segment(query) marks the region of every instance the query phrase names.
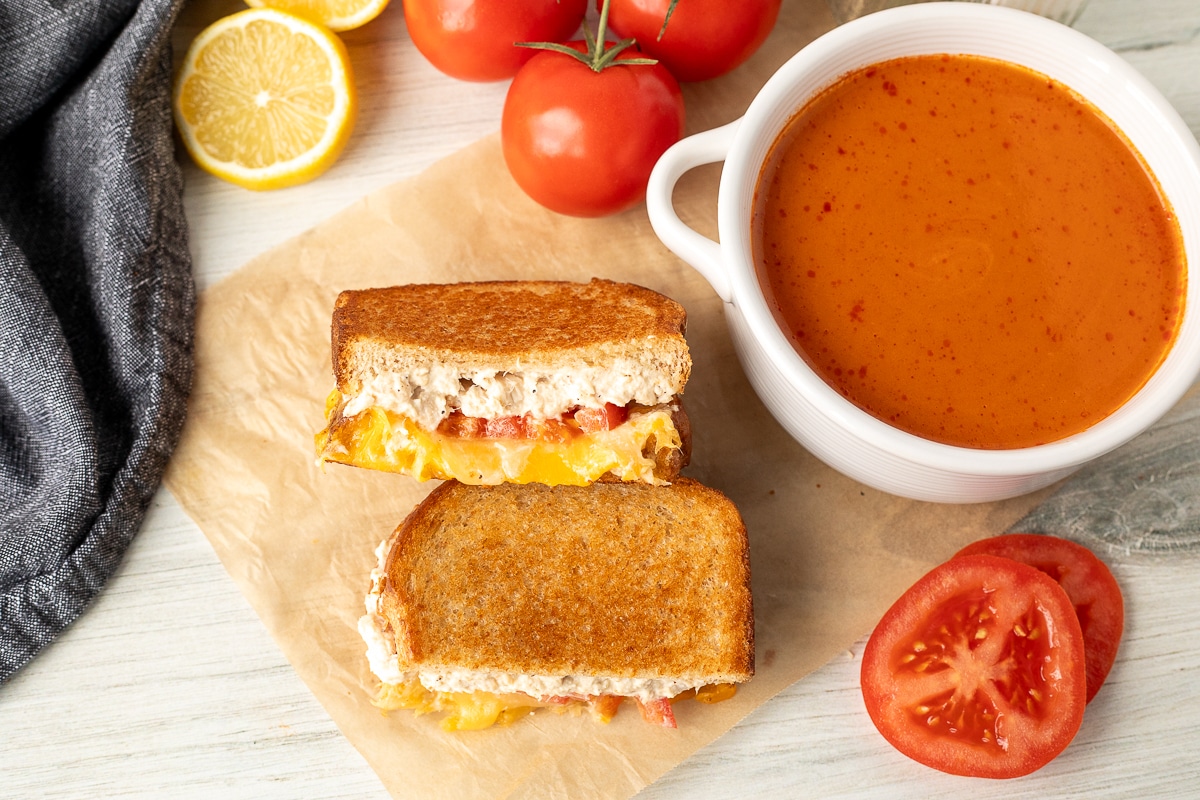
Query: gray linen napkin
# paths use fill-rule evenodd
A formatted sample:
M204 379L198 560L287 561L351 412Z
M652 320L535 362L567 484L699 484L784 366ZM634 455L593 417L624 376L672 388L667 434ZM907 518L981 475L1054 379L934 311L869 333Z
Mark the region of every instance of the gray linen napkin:
M0 684L8 679L84 610L114 571L141 522L181 430L190 385L194 290L182 203L182 180L174 159L170 109L170 28L182 0L0 0Z

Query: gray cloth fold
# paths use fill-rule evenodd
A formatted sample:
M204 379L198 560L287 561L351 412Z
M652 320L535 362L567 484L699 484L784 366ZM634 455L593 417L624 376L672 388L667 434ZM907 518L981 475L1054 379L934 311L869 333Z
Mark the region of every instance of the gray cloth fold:
M0 0L0 683L8 679L84 610L113 573L142 521L182 427L192 370L192 331L195 301L182 200L182 179L174 157L170 103L170 29L182 0Z

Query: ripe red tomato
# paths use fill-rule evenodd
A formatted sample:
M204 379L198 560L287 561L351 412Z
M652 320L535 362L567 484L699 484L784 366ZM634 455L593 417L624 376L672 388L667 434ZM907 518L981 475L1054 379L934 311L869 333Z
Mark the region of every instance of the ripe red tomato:
M656 700L644 701L637 699L637 703L644 721L650 724L675 729L677 724L670 701L664 698Z
M447 417L440 421L437 430L440 434L461 438L481 437L486 436L486 429L487 421L482 418L465 416L461 411L455 410Z
M515 416L509 416L485 420L485 436L489 438L519 439L526 438L526 427L523 417Z
M1110 671L1123 633L1124 613L1122 592L1110 570L1086 547L1054 536L1031 534L1008 534L979 541L962 549L955 557L983 553L1012 559L1037 568L1054 579L1063 587L1074 606L1083 633L1085 653L1088 703L1092 700Z
M474 81L495 81L512 77L537 51L513 45L517 42L563 41L576 33L586 13L587 0L403 0L404 13L410 37L420 52L439 70L458 79Z
M775 26L782 0L684 0L676 5L663 32L663 23L672 0L611 0L608 22L610 28L622 37L634 37L643 52L661 61L678 80L686 82L706 80L724 74L738 66L757 50Z
M862 658L861 685L867 712L883 736L902 753L919 762L950 774L997 778L1020 777L1045 765L1067 746L1079 728L1086 703L1083 638L1075 612L1063 588L1036 568L987 554L956 557L929 572L900 597L885 614L871 636Z
M587 408L577 408L573 414L573 418L583 433L594 433L612 430L626 421L628 417L628 411L625 407L616 405L612 403L605 403L604 407L599 409Z
M501 120L501 135L504 158L515 181L533 200L559 213L585 217L601 216L623 210L642 200L651 170L661 154L681 137L684 125L684 103L678 83L661 64L620 64L637 55L627 50L621 53L616 63L598 71L566 53L547 50L540 52L519 71L507 93ZM580 41L570 45L583 53L587 47Z

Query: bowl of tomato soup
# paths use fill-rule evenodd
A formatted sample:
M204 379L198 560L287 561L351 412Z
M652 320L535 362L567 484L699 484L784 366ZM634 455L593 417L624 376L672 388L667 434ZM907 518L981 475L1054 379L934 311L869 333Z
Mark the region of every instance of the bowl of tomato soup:
M697 269L725 302L726 319L743 368L762 401L790 434L829 465L864 483L905 497L942 502L983 502L1019 495L1048 485L1143 432L1176 403L1200 374L1200 300L1187 266L1200 260L1200 146L1169 103L1121 58L1080 32L1024 12L974 4L932 3L891 9L842 25L801 50L766 83L740 121L684 139L662 157L651 178L646 204L656 233L670 249ZM688 169L724 161L717 200L719 244L684 225L672 205L672 188Z

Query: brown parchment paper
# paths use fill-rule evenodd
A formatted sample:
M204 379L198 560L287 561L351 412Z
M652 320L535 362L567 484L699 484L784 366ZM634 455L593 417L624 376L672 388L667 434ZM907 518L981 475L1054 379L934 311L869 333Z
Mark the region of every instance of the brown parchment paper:
M916 577L969 541L1005 530L1048 493L988 505L944 506L907 501L866 488L824 466L788 437L754 396L737 363L718 301L706 283L656 241L642 208L602 220L575 220L546 212L523 196L503 167L498 137L490 137L432 167L426 173L378 192L314 229L256 259L202 295L197 323L195 384L187 426L166 484L200 527L295 669L395 797L413 798L628 797L734 725L744 715L854 643ZM405 477L331 465L323 474L314 464L313 434L321 427L324 399L333 386L329 349L329 313L339 290L419 282L525 278L586 280L594 276L637 282L672 296L686 306L694 369L684 397L695 429L693 463L685 473L726 492L742 511L751 539L758 673L732 700L713 706L678 704L676 732L645 725L630 705L608 726L583 718L542 712L511 727L461 734L443 733L432 718L402 712L384 716L368 702L375 689L356 628L375 548L432 487ZM819 0L786 4L777 31L751 63L726 78L686 90L691 131L733 120L777 65L833 23ZM682 218L715 237L716 167L688 174L675 193Z

